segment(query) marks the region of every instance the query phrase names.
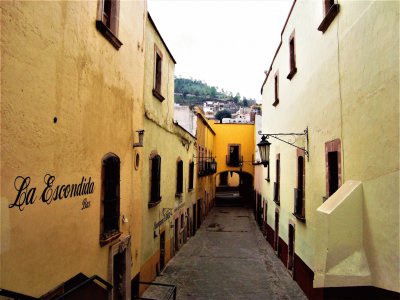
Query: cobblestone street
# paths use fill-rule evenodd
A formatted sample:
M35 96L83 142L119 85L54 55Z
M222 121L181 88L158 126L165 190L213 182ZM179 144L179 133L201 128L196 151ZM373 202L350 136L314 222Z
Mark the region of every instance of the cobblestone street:
M170 262L155 282L173 284L177 286L177 299L306 299L305 295L291 277L270 246L265 240L256 223L250 209L239 207L214 207L194 237L187 242ZM144 298L162 299L166 289L152 286L144 293Z

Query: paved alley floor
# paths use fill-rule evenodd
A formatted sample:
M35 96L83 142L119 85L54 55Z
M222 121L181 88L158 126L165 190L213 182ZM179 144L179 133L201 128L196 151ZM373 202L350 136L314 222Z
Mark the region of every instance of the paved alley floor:
M293 299L307 299L302 291L292 279L284 266L264 238L257 225L250 209L239 207L214 207L193 238L191 237L170 262L155 282L173 284L177 286L177 300L192 299ZM157 299L163 299L162 289L151 286L142 297Z

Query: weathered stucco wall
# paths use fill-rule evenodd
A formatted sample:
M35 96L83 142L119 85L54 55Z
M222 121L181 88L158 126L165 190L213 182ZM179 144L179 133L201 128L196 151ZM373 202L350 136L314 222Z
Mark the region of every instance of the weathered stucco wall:
M95 28L98 1L78 2L67 1L49 2L15 2L1 2L1 163L1 287L34 296L39 296L80 272L89 276L96 274L108 280L108 246L99 247L102 157L111 152L118 155L121 161L121 181L120 185L121 215L125 215L130 222L120 224L121 231L132 235L132 274L137 273L140 263L139 258L135 253L140 250L141 190L141 176L134 168L132 143L136 137L134 131L142 128L143 71L144 61L143 29L145 14L145 2L120 2L119 39L124 43L118 52ZM41 194L45 187L46 173L55 176L54 185L79 184L84 176L94 184L92 193L56 201L47 204L41 201ZM33 204L9 208L10 204L29 198L34 194L32 188L36 188ZM26 189L21 188L22 178L31 178L26 183ZM84 210L81 202L86 199L91 205Z

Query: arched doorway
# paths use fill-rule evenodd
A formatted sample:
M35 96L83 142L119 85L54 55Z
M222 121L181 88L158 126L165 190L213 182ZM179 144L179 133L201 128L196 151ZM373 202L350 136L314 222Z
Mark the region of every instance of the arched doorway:
M253 176L248 173L240 171L226 171L216 174L216 206L245 206L250 207L252 206L253 184Z

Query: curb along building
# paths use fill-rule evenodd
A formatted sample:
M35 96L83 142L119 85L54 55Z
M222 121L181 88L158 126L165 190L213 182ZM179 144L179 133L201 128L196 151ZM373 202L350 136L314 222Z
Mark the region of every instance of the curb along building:
M372 299L380 297L395 298L399 295L399 62L399 1L295 1L282 32L281 41L262 86L263 104L263 133L301 133L308 127L308 140L301 135L296 138L295 145L308 151L308 158L305 152L271 138L269 162L270 181L264 181L262 190L266 208L267 238L291 273L310 299L357 297ZM267 168L264 168L264 178L267 178Z
M1 294L19 296L23 295L52 298L63 294L89 277L96 275L113 285L109 298L104 285L98 279L71 294L72 299L88 294L96 299L130 299L130 280L140 271L141 227L141 175L139 171L143 162L142 150L131 146L137 139L137 130L143 129L144 28L146 13L145 1L103 1L18 2L1 2L1 65L2 75L1 98L1 224L0 282ZM134 155L140 156L140 163L134 164Z
M168 48L157 29L149 13L146 25L146 52L144 98L144 146L142 175L143 173L142 204L143 217L142 222L142 266L140 272L140 281L148 282L153 280L164 268L166 264L185 242L191 231L191 220L193 216L192 206L196 199L195 186L196 186L194 158L196 153L196 139L187 131L173 121L174 113L174 77L175 61ZM140 289L142 293L146 287L144 284Z

